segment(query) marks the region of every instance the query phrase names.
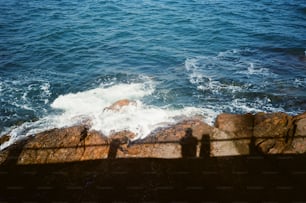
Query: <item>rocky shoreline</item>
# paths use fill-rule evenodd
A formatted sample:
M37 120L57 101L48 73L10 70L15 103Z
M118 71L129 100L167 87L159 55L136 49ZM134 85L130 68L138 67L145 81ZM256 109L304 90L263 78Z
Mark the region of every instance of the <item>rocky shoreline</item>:
M0 164L35 164L58 163L113 158L181 158L185 156L182 153L182 141L186 135L186 130L190 129L192 133L192 139L197 140L194 146L189 147L195 148L193 157L213 157L243 155L258 154L302 154L306 152L306 112L295 116L292 116L281 112L276 113L236 114L220 114L216 119L214 126L208 125L199 118L192 118L180 122L174 125L153 132L144 139L140 140L132 141L135 136L132 132L126 131L117 132L107 137L96 131L91 131L87 125L80 125L58 129L53 129L39 133L18 142L0 152ZM9 140L9 135L5 135L0 138L1 144Z

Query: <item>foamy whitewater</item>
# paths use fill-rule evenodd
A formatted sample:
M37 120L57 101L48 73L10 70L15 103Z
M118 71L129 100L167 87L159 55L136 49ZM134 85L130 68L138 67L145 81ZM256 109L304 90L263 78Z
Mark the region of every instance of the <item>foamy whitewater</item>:
M100 131L105 135L109 135L112 133L127 130L134 132L137 136L135 139L143 138L156 128L165 126L172 123L176 122L184 117L192 116L201 112L198 108L188 107L178 110L173 110L165 108L159 108L155 106L148 105L142 102L143 98L150 95L154 92L154 85L152 81L145 82L147 83L120 84L105 88L103 87L99 87L88 91L65 95L58 97L51 105L53 108L63 110L62 114L55 118L59 123L64 123L70 125L84 121L86 121L92 124L91 129ZM136 102L136 105L123 106L119 111L105 109L115 102L122 99L127 99Z
M49 115L35 122L27 122L9 132L11 136L10 141L2 145L0 149L3 149L18 140L27 136L53 128L59 128L81 124L89 125L91 130L96 130L101 132L107 136L113 133L125 130L133 131L136 135L135 139L140 139L145 137L158 128L165 127L183 120L200 115L206 115L205 119L208 123L212 122L214 114L210 109L204 109L192 107L185 107L181 109L174 109L166 107L160 107L144 104L142 99L153 94L155 86L153 81L147 78L145 83L119 84L105 87L104 85L82 92L72 93L65 95L61 95L52 102L50 106L54 109L61 111L54 115ZM122 99L126 99L137 102L136 104L124 106L117 111L106 109L117 101Z
M20 139L48 129L65 127L84 123L106 135L128 129L136 134L136 139L144 138L153 131L196 116L209 124L213 124L217 115L224 112L229 113L283 112L294 115L306 111L306 47L305 40L306 4L305 0L260 1L240 0L193 1L159 0L133 1L85 1L79 2L64 0L27 1L19 0L1 0L0 5L0 135L10 134L11 139L0 146L0 150ZM118 112L106 109L115 102L123 99L134 101L136 105L123 106Z

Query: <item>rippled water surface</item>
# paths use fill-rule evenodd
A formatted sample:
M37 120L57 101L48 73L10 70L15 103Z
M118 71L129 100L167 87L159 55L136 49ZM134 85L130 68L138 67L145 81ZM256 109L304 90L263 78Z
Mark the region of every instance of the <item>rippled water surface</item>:
M210 124L219 112L234 112L238 113L263 111L268 112L282 111L293 114L306 111L306 4L304 0L259 1L241 0L233 1L227 0L187 1L165 0L125 0L103 1L94 0L84 1L52 0L41 1L35 0L0 0L0 134L11 131L16 138L44 129L69 125L84 119L91 119L94 127L106 134L118 130L127 129L135 131L141 138L157 127L176 121L178 117L201 114ZM127 107L120 112L106 112L102 110L117 100L126 98L138 101L136 106Z

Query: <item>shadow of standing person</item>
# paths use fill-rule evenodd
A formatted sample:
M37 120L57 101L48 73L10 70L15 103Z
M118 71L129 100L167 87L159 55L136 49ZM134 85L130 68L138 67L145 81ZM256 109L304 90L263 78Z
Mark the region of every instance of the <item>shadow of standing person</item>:
M198 140L192 134L192 130L193 129L189 128L185 130L185 135L184 137L180 139L181 151L182 156L183 158L187 158L196 157L197 146Z
M209 134L204 134L202 137L201 141L200 156L202 158L209 158L210 156L211 146L210 142L210 138Z
M118 139L113 139L110 144L109 149L108 155L108 159L112 159L116 158L118 149L120 148L121 141Z
M6 159L2 165L6 167L16 167L14 166L18 165L18 161L22 152L23 152L24 148L28 141L27 139L23 140L22 140L17 143L14 144L10 146L8 150L8 154Z
M256 140L255 136L251 136L249 146L249 155L259 155L259 152L256 147Z

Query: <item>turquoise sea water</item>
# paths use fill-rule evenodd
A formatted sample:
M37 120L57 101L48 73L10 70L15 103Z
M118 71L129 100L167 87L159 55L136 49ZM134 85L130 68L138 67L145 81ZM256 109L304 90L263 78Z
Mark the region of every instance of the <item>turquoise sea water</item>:
M269 112L283 111L292 114L304 112L306 108L306 2L302 0L283 0L279 1L267 0L252 1L248 0L192 0L188 1L166 0L110 0L106 1L92 0L87 1L49 0L44 1L32 0L0 0L0 135L12 130L15 139L43 129L68 125L85 120L91 120L93 127L107 134L113 131L128 129L143 137L156 128L178 120L185 116L202 115L206 121L212 123L217 114L223 112L239 113L264 111ZM138 101L137 105L115 113L102 111L104 108L117 100L126 98Z

